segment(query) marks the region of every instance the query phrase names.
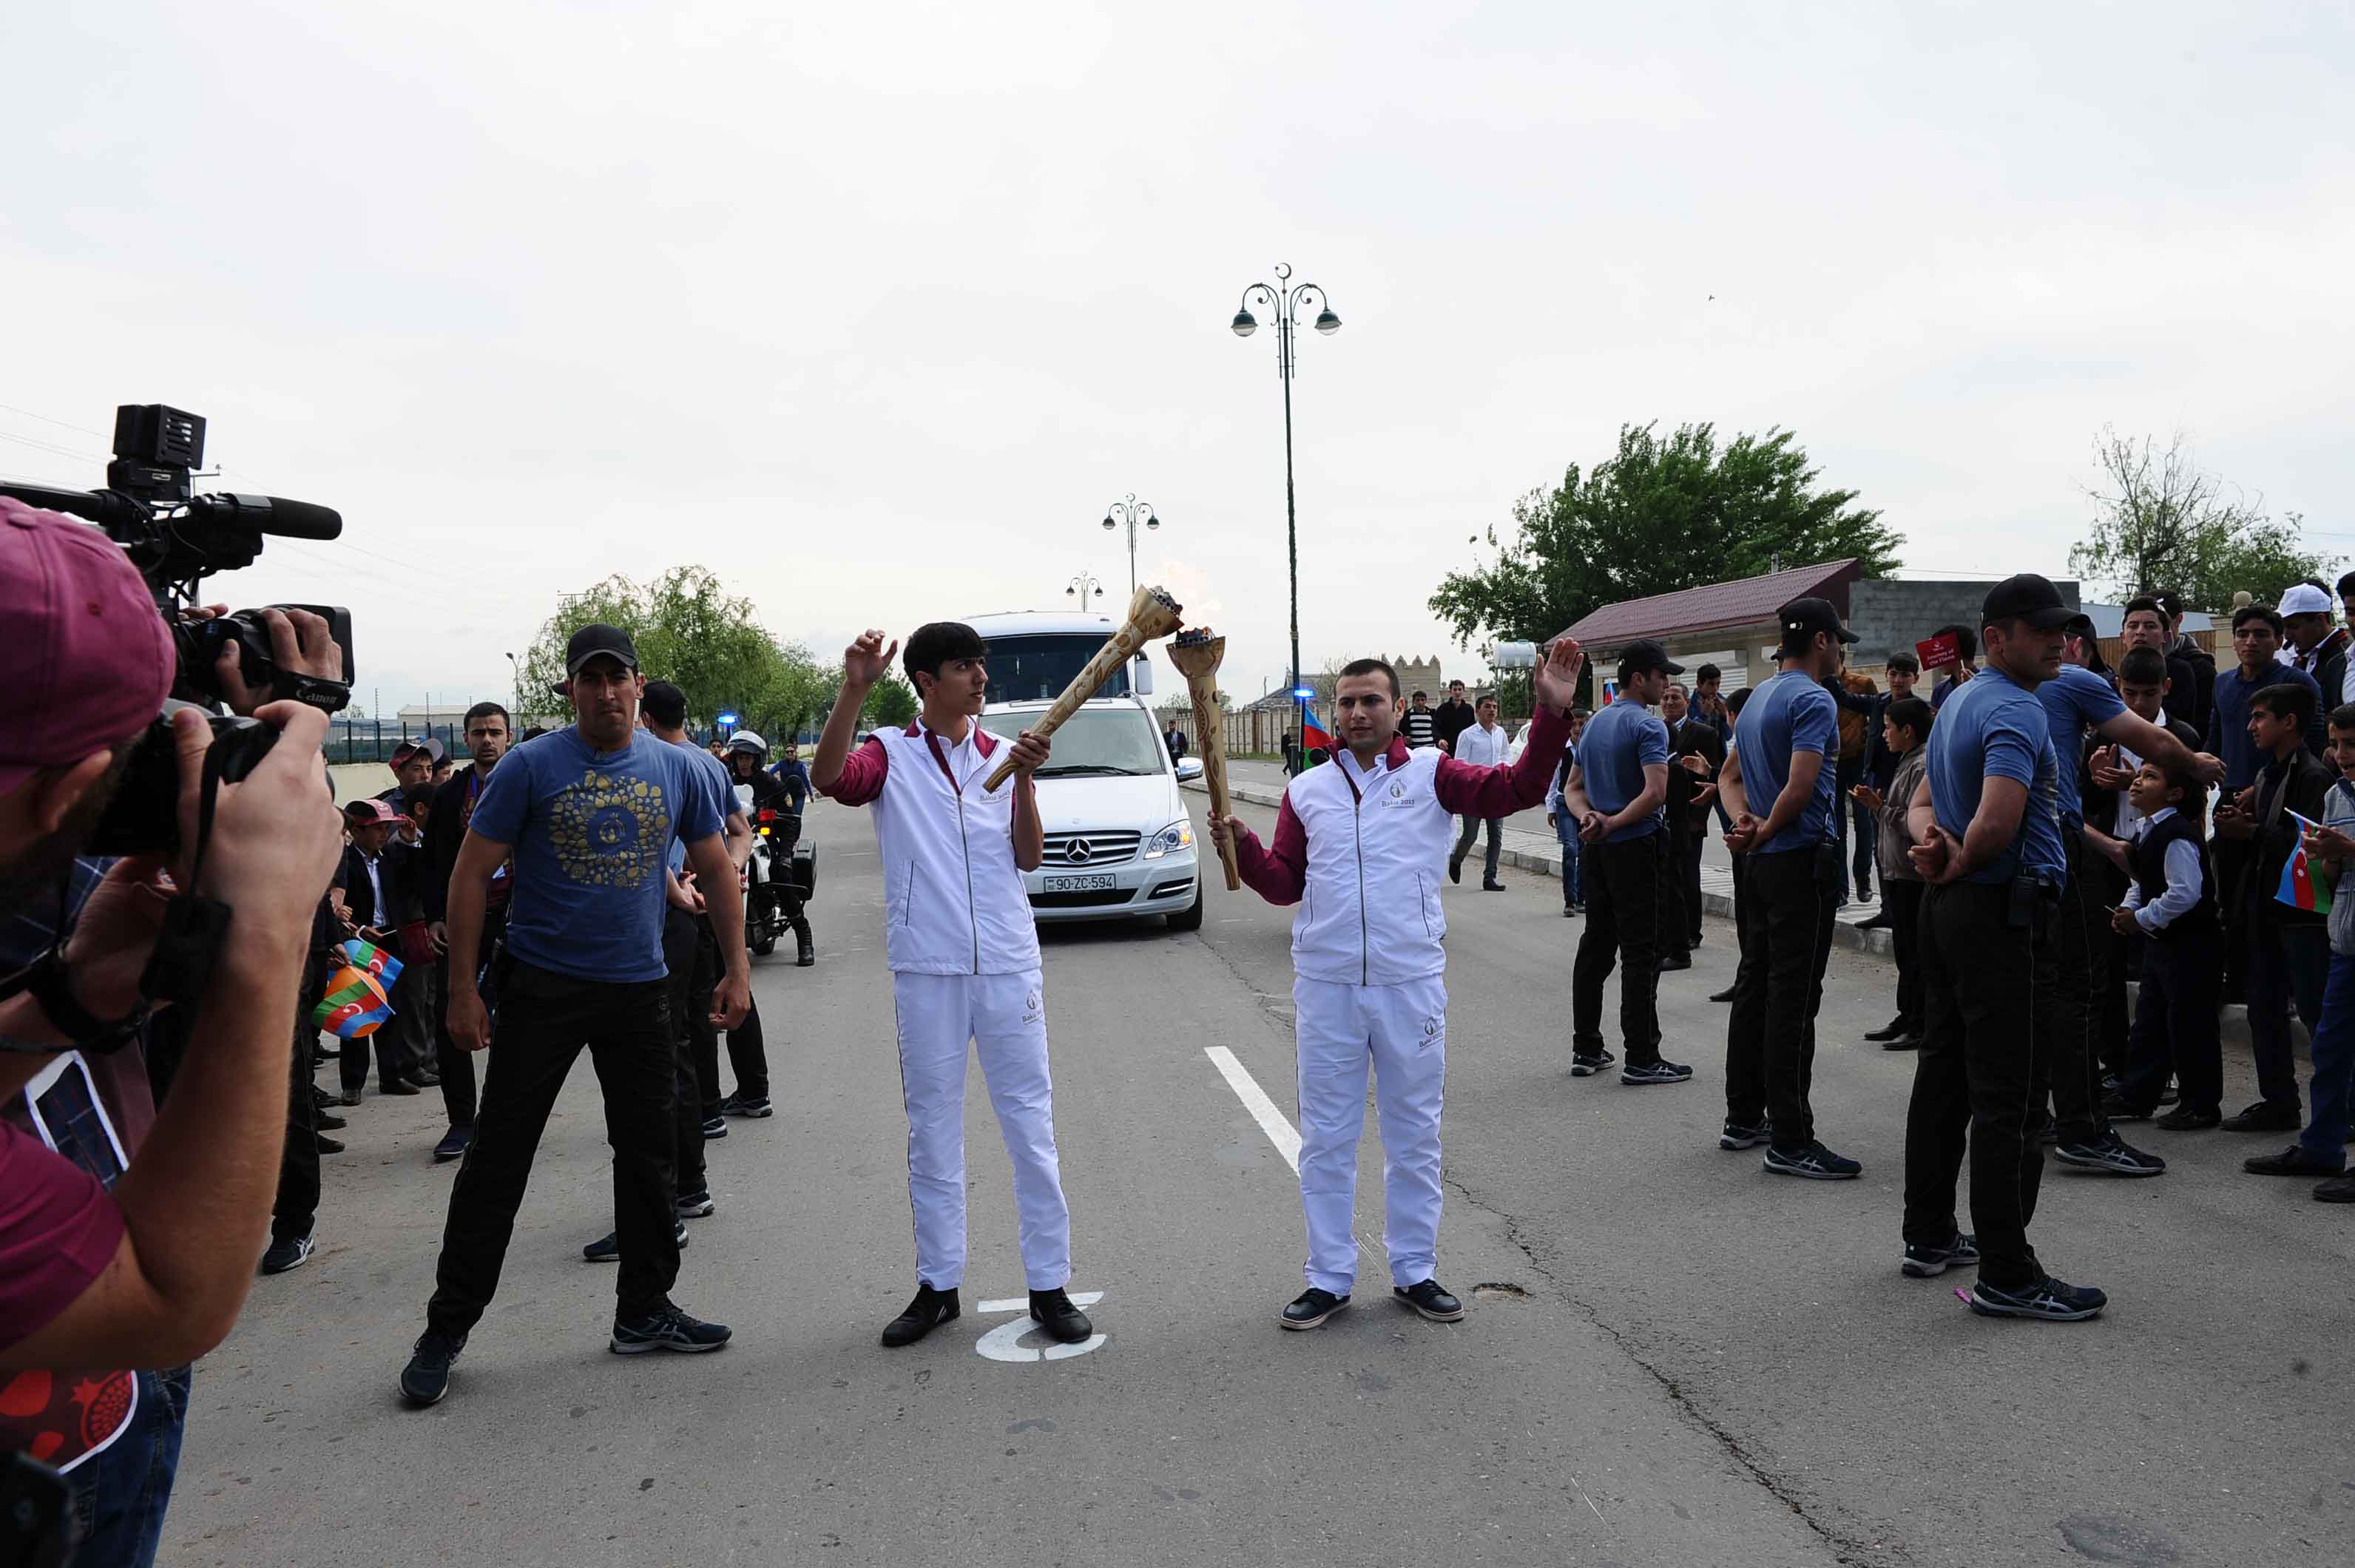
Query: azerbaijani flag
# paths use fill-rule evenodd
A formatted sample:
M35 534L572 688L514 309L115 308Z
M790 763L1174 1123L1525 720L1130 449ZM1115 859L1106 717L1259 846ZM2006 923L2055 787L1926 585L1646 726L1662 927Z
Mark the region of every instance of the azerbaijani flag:
M389 989L398 979L403 968L402 962L388 951L356 936L346 941L336 950L353 966L376 978L382 987Z
M2333 901L2329 885L2314 876L2305 847L2303 833L2322 826L2294 812L2286 812L2301 827L2300 837L2285 866L2280 884L2275 895L2277 901L2296 909L2325 914L2331 912Z
M330 979L325 995L310 1018L314 1027L326 1029L346 1040L365 1038L391 1018L393 1010L373 976L355 966L345 966Z
M1312 710L1305 710L1303 722L1302 743L1303 750L1321 748L1331 753L1335 747L1331 736L1317 721Z

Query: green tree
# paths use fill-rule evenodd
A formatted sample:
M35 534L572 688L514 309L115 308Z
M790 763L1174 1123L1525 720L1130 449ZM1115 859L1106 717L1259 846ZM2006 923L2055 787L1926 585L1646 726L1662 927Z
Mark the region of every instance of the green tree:
M2178 432L2162 452L2151 437L2132 438L2105 428L2094 443L2102 482L2086 492L2098 509L2089 536L2071 551L2072 570L2126 598L2167 588L2180 592L2188 607L2213 611L2230 605L2235 592L2245 589L2261 601L2273 602L2291 583L2310 577L2329 578L2337 560L2306 549L2298 513L2276 519L2265 515L2261 499L2228 498L2225 481L2199 468L2186 437Z
M528 693L545 692L563 678L563 653L571 633L583 624L602 621L630 632L646 676L673 681L686 694L690 724L711 724L720 711L730 711L783 728L787 718L797 727L831 683L805 649L783 647L762 627L750 599L730 593L708 568L678 567L641 585L618 573L566 600L538 633L525 670Z
M911 686L897 673L886 672L869 691L861 709L862 720L868 728L900 728L913 720L919 707L917 696Z
M1855 557L1870 577L1893 571L1902 539L1871 510L1854 507L1857 492L1818 487L1818 475L1792 432L1774 428L1721 444L1712 424L1684 424L1664 439L1652 425L1622 427L1615 454L1585 471L1573 463L1554 488L1533 490L1515 504L1509 538L1492 527L1485 535L1495 562L1448 574L1428 603L1463 645L1487 655L1499 640L1544 641L1602 605L1785 568Z

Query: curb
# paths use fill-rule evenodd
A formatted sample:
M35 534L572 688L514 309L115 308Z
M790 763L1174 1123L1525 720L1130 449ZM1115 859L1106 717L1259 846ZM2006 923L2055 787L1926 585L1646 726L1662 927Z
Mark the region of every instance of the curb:
M1507 827L1503 834L1500 862L1529 872L1560 880L1562 869L1558 840ZM1861 930L1855 923L1868 912L1862 906L1841 911L1832 931L1835 942L1852 950L1893 960L1892 938L1886 929ZM1730 873L1705 864L1701 871L1704 911L1707 914L1731 923L1734 915ZM1230 782L1230 799L1273 809L1281 805L1282 792L1262 785ZM1187 791L1207 795L1207 785L1198 779L1180 785Z

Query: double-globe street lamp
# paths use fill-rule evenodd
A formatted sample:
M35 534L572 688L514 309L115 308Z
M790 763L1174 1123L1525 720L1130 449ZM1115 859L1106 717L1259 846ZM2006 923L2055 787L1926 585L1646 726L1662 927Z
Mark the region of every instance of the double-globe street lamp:
M1276 264L1276 283L1259 283L1245 290L1230 328L1239 336L1248 337L1260 325L1250 308L1254 302L1273 313L1277 334L1279 375L1283 387L1286 477L1287 549L1290 592L1290 636L1292 688L1295 709L1295 731L1305 737L1308 690L1301 681L1297 549L1290 388L1295 364L1294 335L1312 298L1318 311L1310 323L1320 335L1330 336L1343 325L1320 286L1309 283L1292 284L1289 263Z
M1088 573L1083 572L1071 580L1066 588L1066 595L1078 597L1080 610L1082 614L1087 613L1091 595L1100 595L1104 592L1103 585Z
M1127 530L1131 593L1133 599L1136 587L1135 552L1139 525L1147 530L1157 530L1161 524L1150 503L1137 503L1135 493L1129 493L1124 499L1111 503L1101 525L1109 532L1124 523Z

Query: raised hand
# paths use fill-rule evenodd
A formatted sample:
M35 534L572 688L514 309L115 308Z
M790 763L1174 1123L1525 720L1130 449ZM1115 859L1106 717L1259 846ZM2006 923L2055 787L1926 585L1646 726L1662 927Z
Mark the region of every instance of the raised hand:
M1547 656L1533 674L1533 693L1539 703L1564 712L1577 702L1578 682L1584 665L1583 650L1576 639L1563 635L1549 645Z
M863 632L844 652L845 686L863 690L871 688L888 674L898 647L896 638L886 645L884 632L871 628Z

